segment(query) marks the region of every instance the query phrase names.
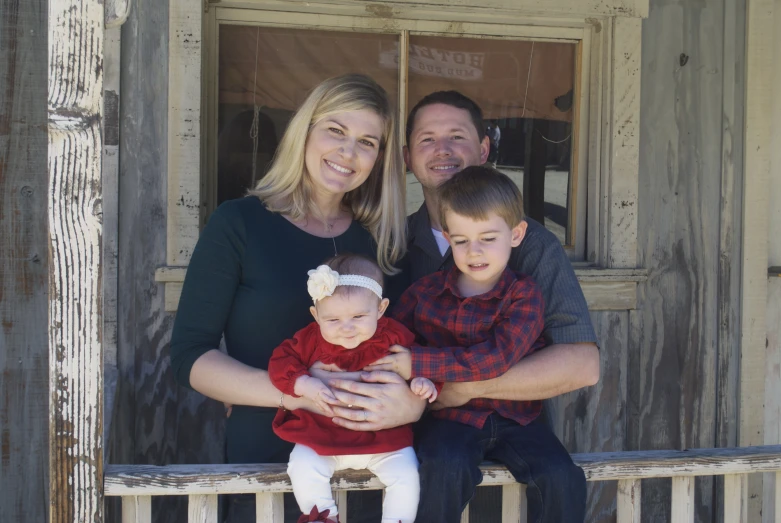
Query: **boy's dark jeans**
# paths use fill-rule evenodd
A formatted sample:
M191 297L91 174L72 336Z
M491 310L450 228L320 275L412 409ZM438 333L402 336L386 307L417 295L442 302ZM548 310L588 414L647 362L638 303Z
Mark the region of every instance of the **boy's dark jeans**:
M505 465L518 482L526 484L530 523L583 523L585 517L586 485L584 472L573 463L567 451L552 432L540 418L525 426L494 413L489 417L482 429L447 420L441 420L428 416L415 427L415 446L420 463L421 496L416 523L452 523L460 521L461 512L473 496L476 487L483 479L478 465L485 459L497 461Z

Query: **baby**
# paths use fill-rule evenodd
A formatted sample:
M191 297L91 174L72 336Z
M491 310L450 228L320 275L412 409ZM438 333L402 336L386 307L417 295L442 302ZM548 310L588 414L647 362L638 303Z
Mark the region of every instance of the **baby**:
M281 438L296 444L290 456L288 471L297 503L304 514L298 523L314 521L338 521L338 511L331 490L330 479L335 471L346 469L369 469L386 486L382 523L411 523L415 520L419 498L418 462L412 446L412 428L405 426L374 432L353 431L335 425L331 420L331 405L339 403L327 385L308 371L317 362L348 372L356 372L389 354L392 345L410 346L415 338L408 329L394 320L383 316L390 301L382 296L383 273L375 262L358 255L341 255L309 272L308 291L315 304L310 309L315 321L275 349L269 363L269 375L274 385L285 394L307 397L327 416L302 410L288 411L280 409L273 423L274 432ZM437 388L427 378L414 378L409 385L414 393L433 402L437 395Z

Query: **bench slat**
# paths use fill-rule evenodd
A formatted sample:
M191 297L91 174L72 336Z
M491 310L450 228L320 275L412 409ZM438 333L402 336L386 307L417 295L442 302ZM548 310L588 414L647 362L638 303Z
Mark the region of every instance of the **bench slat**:
M617 523L641 523L641 479L630 479L628 480L621 480L618 482L617 495Z
M693 476L687 477L674 477L672 480L672 506L671 523L694 523L694 487L695 481Z
M188 498L188 523L218 523L218 495L190 495Z
M781 521L781 471L776 472L775 479L775 494L774 498L775 516L775 521L777 522Z
M122 523L151 523L151 496L123 496L121 501L122 505L122 514L121 518Z
M334 490L335 499L337 507L339 514L340 523L347 523L347 500L348 490Z
M284 498L282 493L264 493L256 493L256 523L284 523Z
M745 502L748 489L748 476L744 474L731 474L724 477L724 517L723 521L727 522L742 523L747 523L747 505Z
M526 485L516 483L502 486L502 523L527 523L527 518L526 489Z
M469 523L470 518L469 514L470 508L468 503L467 505L462 512L461 516L460 523Z

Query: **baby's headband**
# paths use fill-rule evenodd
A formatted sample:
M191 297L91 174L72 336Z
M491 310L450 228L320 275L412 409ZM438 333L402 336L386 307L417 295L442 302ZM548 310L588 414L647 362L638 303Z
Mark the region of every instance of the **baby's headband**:
M382 300L382 287L373 279L365 276L352 274L345 275L341 275L336 271L325 265L319 265L316 270L308 270L308 277L307 288L309 294L315 303L323 298L331 296L335 290L337 286L355 286L365 288L371 291Z

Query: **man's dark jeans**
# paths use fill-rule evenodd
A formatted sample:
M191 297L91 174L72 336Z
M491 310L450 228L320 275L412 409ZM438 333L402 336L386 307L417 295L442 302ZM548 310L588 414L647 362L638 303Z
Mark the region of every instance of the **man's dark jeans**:
M526 484L530 523L582 523L585 517L586 485L584 472L573 463L567 451L552 432L540 418L524 427L493 412L482 429L451 421L438 419L428 416L415 427L415 446L420 463L421 496L416 523L454 523L459 521L463 509L473 496L477 485L483 480L478 466L485 459L503 463L519 482Z

